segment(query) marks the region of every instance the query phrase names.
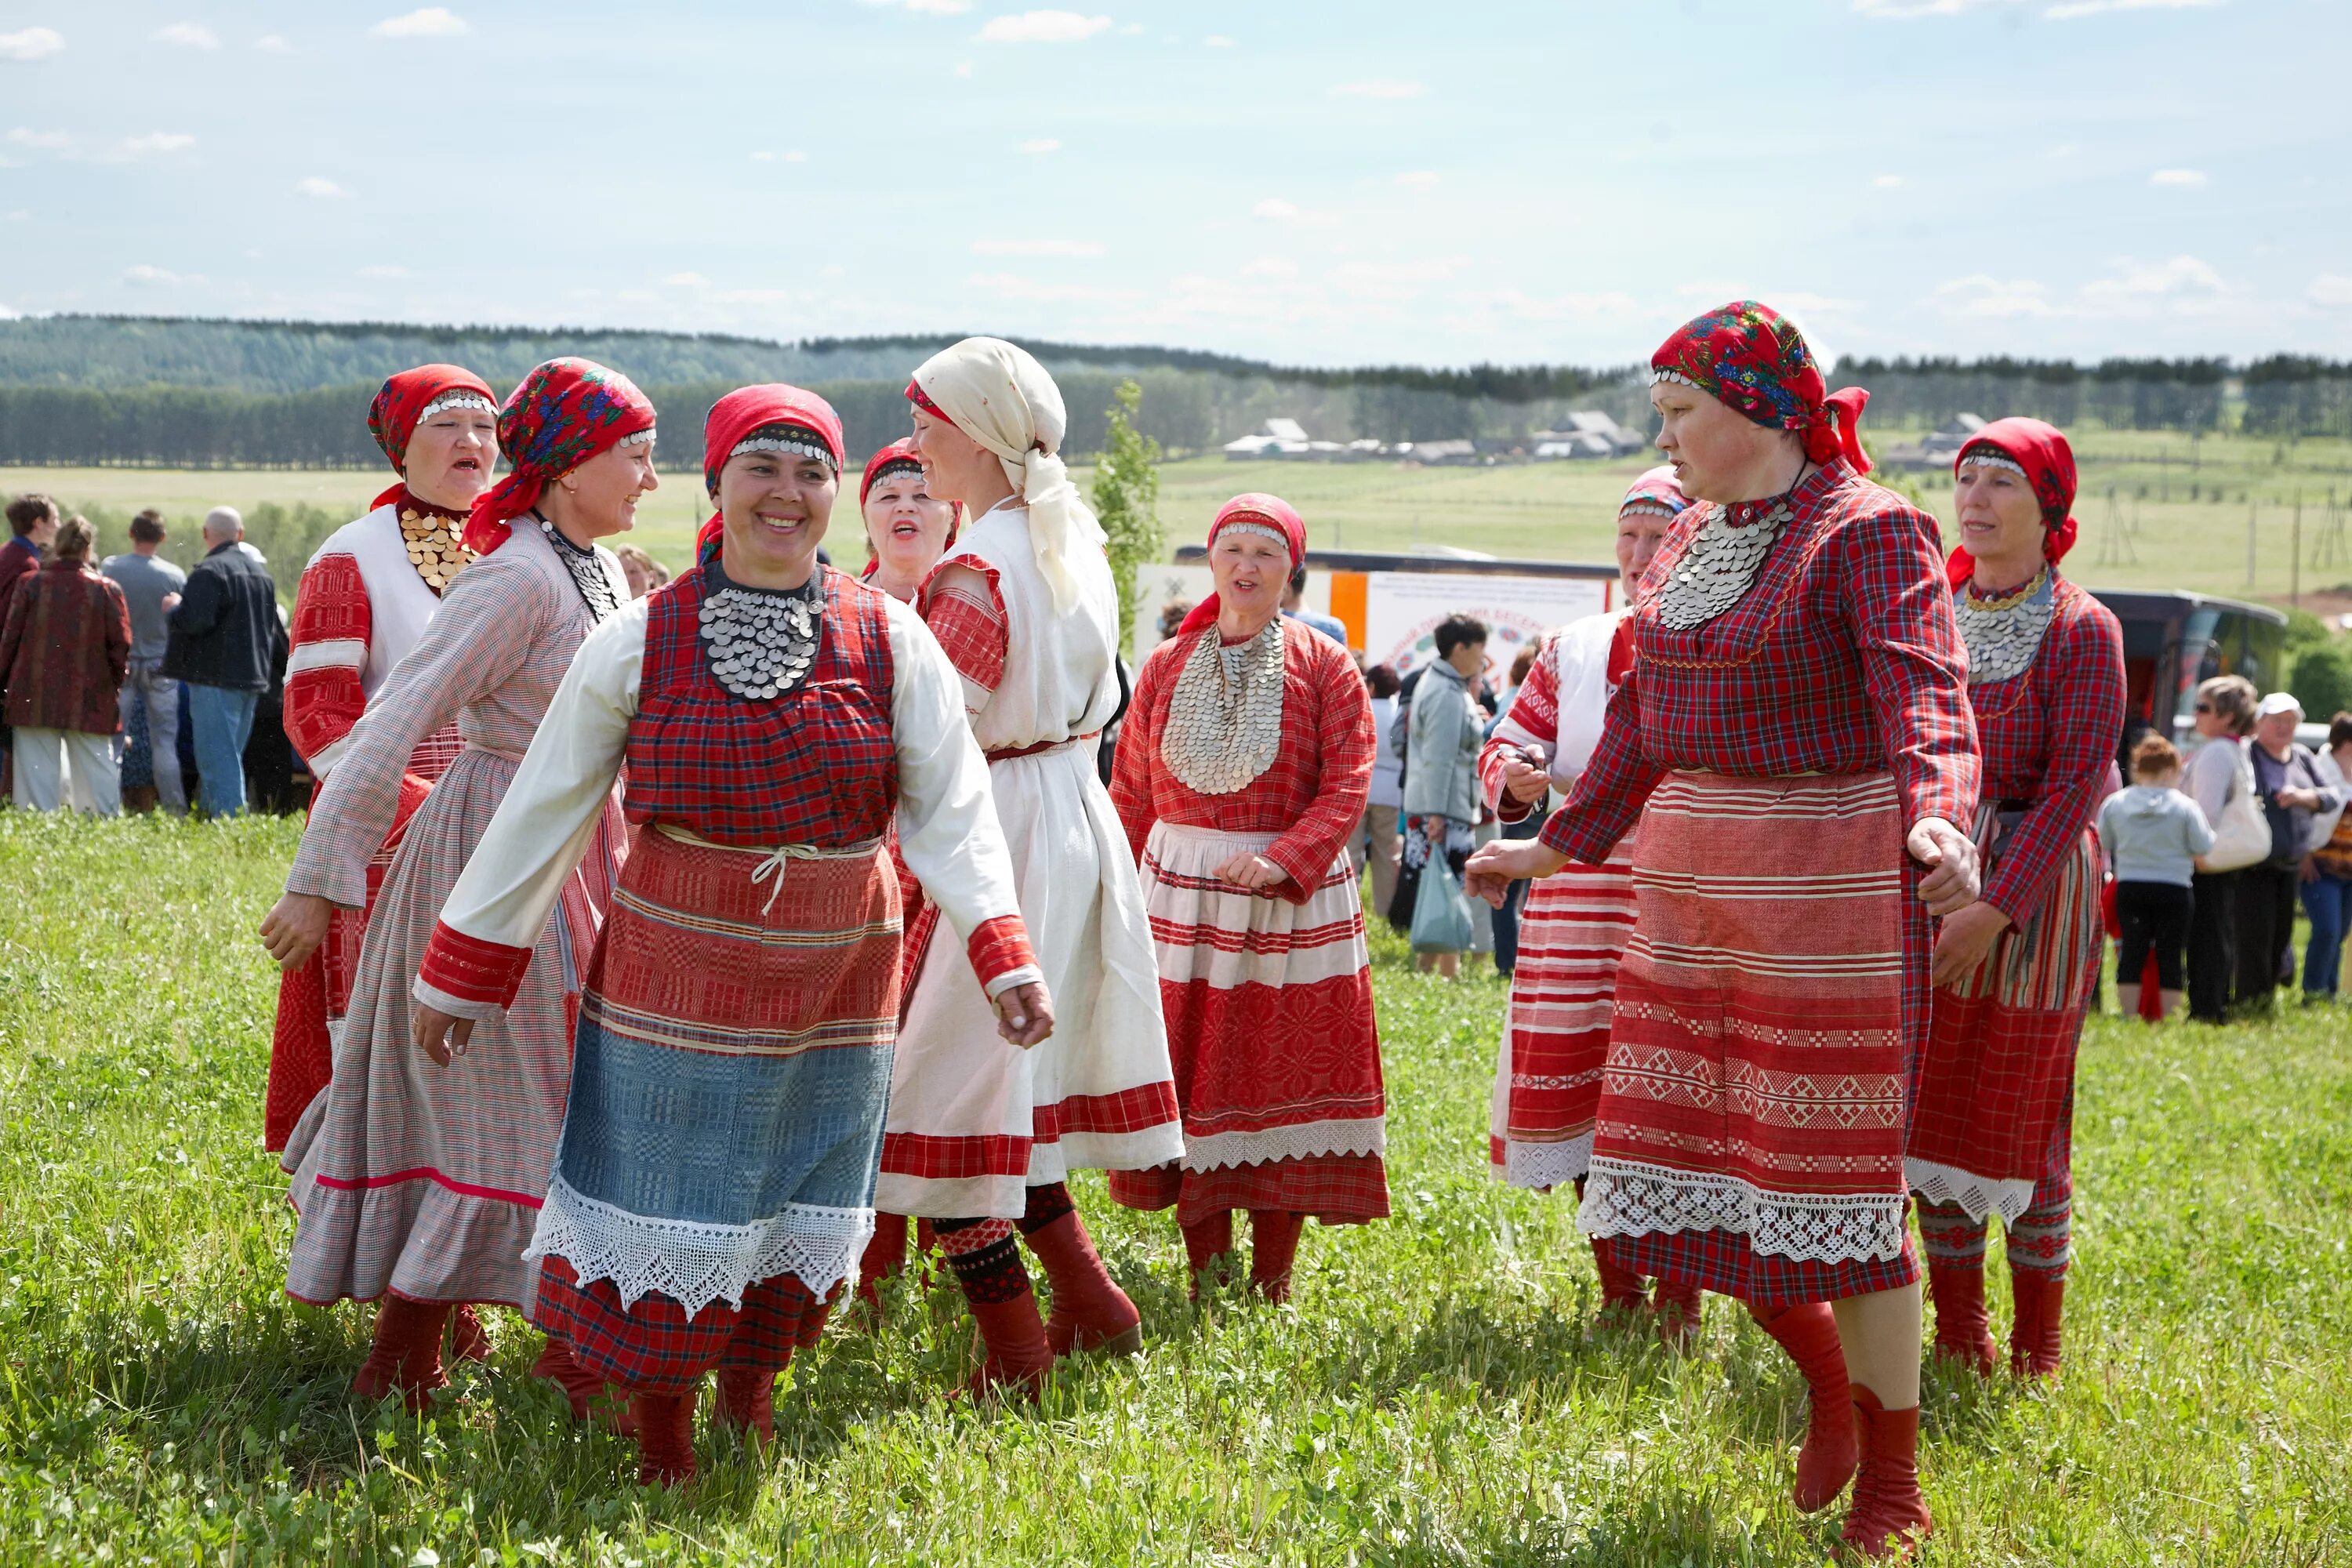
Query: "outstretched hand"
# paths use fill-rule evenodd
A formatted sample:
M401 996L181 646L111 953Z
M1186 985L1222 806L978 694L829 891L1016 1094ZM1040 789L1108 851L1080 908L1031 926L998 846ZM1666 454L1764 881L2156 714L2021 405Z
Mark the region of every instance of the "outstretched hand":
M1525 879L1539 879L1552 875L1567 864L1568 857L1536 839L1495 839L1474 851L1465 868L1465 892L1500 909L1511 881Z
M993 999L998 1016L998 1034L1008 1042L1026 1050L1049 1038L1055 1025L1052 1003L1043 982L1031 982L1010 988Z

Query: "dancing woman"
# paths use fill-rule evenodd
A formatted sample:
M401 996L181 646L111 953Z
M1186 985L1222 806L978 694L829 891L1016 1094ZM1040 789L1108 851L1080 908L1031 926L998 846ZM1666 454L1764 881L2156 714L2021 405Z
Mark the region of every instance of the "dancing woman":
M637 498L653 489L654 408L624 376L586 361L562 359L534 368L499 411L499 443L512 471L471 509L463 541L477 555L455 579L419 640L370 701L315 803L282 898L263 924L264 940L281 964L298 963L325 938L332 908L364 906L370 862L398 816L409 764L420 744L455 722L465 744L416 813L381 884L329 1082L293 1127L285 1155L298 1221L286 1289L305 1302L381 1299L373 1348L352 1386L368 1398L399 1388L415 1408L447 1382L439 1360L443 1324L456 1303L527 1304L530 1271L522 1261L548 1183L571 1066L570 1018L625 841L616 804L601 812L565 876L555 912L534 930L514 1005L502 1012L432 994L428 1002L483 1021L478 1050L446 1070L422 1061L410 1042L411 984L442 906L509 787L552 695L586 633L629 600L617 559L594 542L631 527ZM552 1343L533 1371L563 1384L575 1415L584 1415L598 1385Z
M1853 426L1867 395L1827 389L1804 339L1769 308L1742 300L1680 328L1654 355L1652 400L1664 420L1659 443L1694 500L1654 561L1636 606L1634 677L1615 696L1591 764L1538 840L1492 843L1474 857L1480 891L1499 898L1503 878L1600 862L1637 820L1636 928L1621 967L1581 1228L1615 1241L1622 1266L1738 1297L1807 1373L1812 1406L1793 1495L1801 1508L1825 1508L1861 1466L1844 1536L1873 1555L1928 1529L1916 1472L1920 1302L1902 1171L1911 1077L1927 1022L1928 914L1946 915L1976 896L1976 853L1958 826L1975 812L1979 764L1959 645L1934 521L1870 481Z
M1347 849L1367 803L1375 739L1367 689L1345 647L1279 614L1284 589L1305 557L1305 522L1276 496L1245 493L1227 502L1210 527L1207 550L1215 588L1144 664L1122 729L1111 793L1141 867L1185 1142L1181 1163L1108 1175L1111 1195L1133 1208L1176 1207L1193 1282L1233 1247L1233 1210L1251 1215L1251 1286L1272 1301L1287 1300L1296 1245L1307 1215L1328 1226L1387 1217L1384 1096L1357 873Z
M1945 920L1935 946L1933 1012L1906 1158L1936 1312L1936 1352L1989 1374L1996 1361L1983 1297L1987 1215L1998 1212L2005 1227L2014 1312L2009 1363L2019 1375L2051 1375L2058 1367L2063 1287L2071 1255L2071 1131L2076 1047L2105 951L2099 910L2101 859L2092 827L2122 728L2126 692L2120 626L2110 611L2060 574L2059 563L2074 541L2075 463L2063 434L2037 419L2004 418L1984 427L1960 449L1954 472L1961 541L1948 564L1985 772L1975 831L1986 864L1981 899Z
M1510 1185L1544 1190L1572 1184L1580 1198L1591 1153L1618 965L1633 930L1634 834L1630 831L1598 866L1571 861L1535 884L1527 897L1492 1097L1489 1154L1493 1174ZM1608 707L1633 665L1633 606L1641 581L1675 519L1689 505L1667 466L1643 473L1620 502L1616 543L1622 605L1572 624L1540 644L1526 680L1478 759L1486 802L1505 822L1519 821L1552 789L1567 795L1591 761ZM1660 1279L1654 1302L1643 1278L1618 1266L1609 1239L1591 1237L1604 1312L1655 1312L1660 1331L1671 1341L1685 1342L1698 1328L1699 1289L1687 1280Z
M626 761L625 810L638 836L583 987L562 1143L527 1257L543 1264L533 1320L567 1340L579 1362L627 1390L647 1484L693 1477L692 1415L702 1374L718 1370L722 1419L772 1438L773 1375L820 1332L832 1296L865 1246L898 1005L900 905L886 836L897 814L903 856L950 924L1007 1050L1026 1050L1052 1031L1054 1016L1031 957L982 760L965 723L957 676L911 609L816 562L839 484L841 427L829 404L797 387L740 388L712 407L705 435L705 481L719 511L699 540L698 563L660 593L629 605L583 645L480 848L451 895L418 977L417 1039L436 1060L463 1063L467 1025L438 994L495 1009L513 1000L542 928Z

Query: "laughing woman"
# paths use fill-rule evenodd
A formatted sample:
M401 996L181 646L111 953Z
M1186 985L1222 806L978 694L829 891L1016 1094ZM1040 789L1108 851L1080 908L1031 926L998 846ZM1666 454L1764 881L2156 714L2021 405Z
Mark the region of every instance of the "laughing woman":
M287 887L262 929L274 957L293 962L324 938L331 908L365 907L370 862L397 817L411 762L421 743L455 722L465 744L411 821L374 904L329 1083L294 1126L285 1154L298 1222L286 1289L305 1302L381 1299L373 1349L352 1385L367 1398L400 1389L417 1408L446 1380L439 1362L443 1323L456 1303L525 1304L529 1279L520 1254L532 1232L562 1118L578 971L593 943L625 846L617 806L598 812L564 874L559 908L529 931L516 1005L501 1016L484 1008L481 1048L448 1070L422 1063L410 1043L410 985L442 905L500 803L564 672L587 633L628 599L618 561L595 542L630 528L638 497L653 489L654 408L625 377L583 360L554 360L530 372L499 415L499 441L513 471L470 510L464 542L478 555L457 576L417 644L370 701L313 806ZM582 1415L596 1387L552 1344L533 1371L562 1383Z
M1860 1466L1844 1538L1875 1557L1928 1530L1916 1470L1921 1308L1902 1164L1915 1063L1927 1026L1928 921L1974 899L1977 857L1960 827L1974 813L1979 765L1936 522L1870 481L1854 426L1866 394L1830 393L1802 336L1768 307L1741 300L1687 322L1654 355L1652 398L1681 489L1695 500L1655 559L1636 605L1634 676L1613 698L1600 742L1569 801L1533 842L1496 842L1473 858L1476 891L1499 899L1502 876L1553 873L1570 858L1598 865L1637 820L1636 929L1621 968L1581 1228L1613 1240L1624 1267L1738 1297L1807 1373L1812 1403L1793 1497L1801 1509L1828 1507Z
M859 496L869 558L862 580L904 603L912 603L925 579L957 538L962 513L960 504L932 498L925 489L920 460L910 437L901 437L873 454L860 475Z
M2062 1291L2071 1253L2071 1131L2075 1049L2105 949L2098 909L2102 861L2091 830L2121 730L2126 692L2120 626L2112 613L2058 573L2074 537L2075 463L2063 434L2037 419L2003 418L1974 435L1957 458L1955 492L1963 542L1948 562L1985 768L1975 837L1987 857L1982 898L1945 921L1935 948L1933 1014L1906 1160L1936 1310L1936 1352L1989 1374L1995 1363L1982 1293L1987 1217L1997 1211L2005 1227L2014 1308L2010 1368L2021 1375L2051 1375L2058 1365Z
M1275 1302L1288 1299L1295 1248L1307 1215L1330 1226L1387 1217L1384 1094L1357 875L1347 848L1368 800L1374 737L1368 689L1343 646L1279 614L1284 589L1305 558L1305 522L1272 495L1244 494L1226 503L1211 526L1207 549L1215 587L1143 666L1121 734L1111 793L1142 868L1185 1145L1180 1163L1108 1174L1111 1194L1133 1208L1176 1207L1193 1279L1233 1247L1232 1211L1251 1215L1253 1289Z
M913 610L816 562L838 488L841 426L824 400L786 385L734 391L711 409L705 438L705 482L719 511L702 533L698 567L622 611L583 645L480 848L448 900L418 978L417 1042L438 1062L465 1048L467 1026L440 996L495 1010L513 1000L542 929L625 761L625 811L639 835L583 986L562 1147L527 1256L543 1265L533 1316L593 1372L628 1389L646 1483L673 1483L694 1476L693 1411L702 1374L718 1370L722 1420L772 1438L773 1375L821 1331L832 1297L866 1241L898 1008L900 902L887 840L895 815L904 858L956 934L1007 1042L1025 1049L1051 1034L1053 1015L1029 950L984 763L965 723L956 672Z

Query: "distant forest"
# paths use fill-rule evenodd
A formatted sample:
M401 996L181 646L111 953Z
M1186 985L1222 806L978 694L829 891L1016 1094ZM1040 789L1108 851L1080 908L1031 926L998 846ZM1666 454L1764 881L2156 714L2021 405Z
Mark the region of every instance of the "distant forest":
M467 363L503 390L537 362L563 353L585 355L630 374L663 410L663 465L697 466L702 417L717 396L744 382L786 379L822 392L842 413L855 459L906 430L902 389L912 368L955 334L772 342L720 334L77 316L0 321L0 464L331 467L377 463L362 412L384 374L428 360ZM1025 341L1059 379L1072 415L1066 449L1086 456L1101 446L1112 387L1130 375L1143 386L1140 425L1171 451L1202 451L1255 430L1270 416L1297 417L1316 438L1416 440L1471 437L1503 447L1559 424L1571 409L1600 408L1632 426L1646 422L1646 378L1637 367L1525 366L1310 368L1151 346L1095 346ZM2221 360L2113 360L2093 366L2024 360L1850 360L1838 364L1832 382L1870 387L1875 425L1940 424L1957 413L2031 414L2067 426L2194 430L2234 426L2261 436L2352 436L2352 363L2283 355L2238 365Z

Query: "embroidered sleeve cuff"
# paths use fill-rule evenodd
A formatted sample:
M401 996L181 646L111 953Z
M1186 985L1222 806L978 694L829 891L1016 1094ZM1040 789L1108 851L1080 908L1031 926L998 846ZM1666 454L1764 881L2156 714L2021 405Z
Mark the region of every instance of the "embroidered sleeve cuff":
M1042 978L1030 945L1024 923L1018 915L1003 915L986 920L973 932L967 944L968 958L985 993L992 998L1007 986ZM1006 978L1019 973L1023 978Z
M502 1010L511 1005L533 954L532 948L509 946L472 938L438 921L420 964L416 991L419 1000L462 1016L478 1016L445 1005L444 1002L425 994L427 990L467 1006Z

